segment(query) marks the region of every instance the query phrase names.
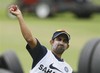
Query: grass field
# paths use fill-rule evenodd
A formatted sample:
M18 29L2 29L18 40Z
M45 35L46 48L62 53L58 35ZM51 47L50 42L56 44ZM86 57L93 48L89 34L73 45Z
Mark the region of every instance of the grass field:
M82 48L87 41L93 38L95 38L100 37L100 14L94 14L91 19L79 19L75 18L73 14L69 13L64 13L60 14L56 14L56 17L52 18L44 19L38 19L37 17L28 15L29 14L24 15L25 21L35 37L37 37L43 45L45 45L49 50L51 46L50 47L49 40L51 39L52 35L53 32L58 29L65 29L70 33L71 37L70 44L70 48L64 53L63 58L71 65L74 70L77 70L78 62L78 61L80 54ZM21 62L23 68L25 72L25 73L29 73L30 67L31 69L32 60L26 49L25 50L26 43L21 34L17 19L12 19L8 17L7 16L7 7L10 3L9 0L6 0L7 3L6 4L4 0L1 0L0 5L0 54L8 50L12 50L15 51L19 58ZM12 3L12 0L11 1Z

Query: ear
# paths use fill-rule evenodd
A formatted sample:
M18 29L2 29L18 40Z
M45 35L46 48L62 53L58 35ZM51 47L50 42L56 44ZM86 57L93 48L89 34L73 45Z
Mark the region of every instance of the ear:
M69 43L67 46L67 50L69 47Z
M50 40L50 44L52 45L54 41L55 40Z

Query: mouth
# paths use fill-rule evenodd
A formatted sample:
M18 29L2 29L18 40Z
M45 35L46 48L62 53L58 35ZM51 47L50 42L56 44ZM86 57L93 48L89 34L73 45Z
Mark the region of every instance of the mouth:
M62 45L58 45L58 47L60 47L64 48L64 46Z
M58 45L58 49L61 50L65 50L63 45Z
M63 46L58 46L57 50L56 50L58 54L62 54L65 50Z

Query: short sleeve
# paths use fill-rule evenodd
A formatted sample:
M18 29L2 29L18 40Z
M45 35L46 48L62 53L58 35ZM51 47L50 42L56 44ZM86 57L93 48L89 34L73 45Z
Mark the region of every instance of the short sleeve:
M26 48L34 61L33 60L33 64L37 64L45 55L47 52L47 48L45 46L41 45L39 41L37 39L37 44L34 48L30 48L29 44L26 45Z

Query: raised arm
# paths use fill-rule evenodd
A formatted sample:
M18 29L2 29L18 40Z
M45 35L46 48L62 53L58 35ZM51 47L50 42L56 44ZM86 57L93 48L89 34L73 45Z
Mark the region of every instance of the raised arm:
M31 32L28 28L27 25L26 25L21 12L17 5L11 5L9 8L10 13L11 13L17 17L18 19L21 31L22 34L24 38L27 42L31 48L33 48L37 45L37 41L35 37L33 37Z

